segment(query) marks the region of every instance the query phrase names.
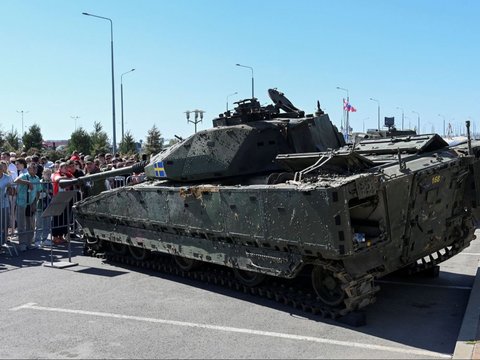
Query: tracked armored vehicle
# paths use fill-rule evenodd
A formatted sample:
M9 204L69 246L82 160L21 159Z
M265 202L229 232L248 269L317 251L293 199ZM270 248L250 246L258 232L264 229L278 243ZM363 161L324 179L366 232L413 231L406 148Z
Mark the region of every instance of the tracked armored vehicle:
M274 104L263 107L254 99L240 101L233 112L226 112L213 120L213 128L196 133L154 156L145 168L147 180L139 184L106 191L77 203L74 208L76 219L82 226L88 251L93 254L98 253L137 264L211 281L265 296L328 316L342 316L372 303L379 288L374 280L400 269L407 269L411 272L429 269L464 249L474 238L474 220L479 202L480 144L471 142L452 148L437 134L377 139L346 146L342 136L318 104L315 115L306 115L274 88L268 91Z

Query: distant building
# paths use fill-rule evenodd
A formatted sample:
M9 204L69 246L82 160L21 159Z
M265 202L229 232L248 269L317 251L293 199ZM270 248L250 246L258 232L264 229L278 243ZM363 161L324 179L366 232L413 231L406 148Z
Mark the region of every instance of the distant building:
M68 144L68 140L46 140L43 142L43 146L46 148L55 150L60 146L66 147Z

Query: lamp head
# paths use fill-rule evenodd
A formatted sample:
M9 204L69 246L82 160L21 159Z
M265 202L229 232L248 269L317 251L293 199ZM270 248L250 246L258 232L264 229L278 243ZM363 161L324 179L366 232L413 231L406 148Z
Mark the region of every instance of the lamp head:
M82 12L83 15L90 16L91 14L84 12Z

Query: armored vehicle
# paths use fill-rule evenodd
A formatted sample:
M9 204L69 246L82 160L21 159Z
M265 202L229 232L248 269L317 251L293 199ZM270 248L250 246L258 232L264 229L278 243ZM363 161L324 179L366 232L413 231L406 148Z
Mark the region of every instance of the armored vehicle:
M332 317L342 316L373 303L378 289L375 280L401 268L412 272L429 269L464 249L474 238L474 219L479 201L480 144L470 142L452 148L437 134L372 139L346 146L342 136L318 103L316 114L309 115L298 109L278 90L269 89L273 105L261 106L256 99L241 100L233 112L226 112L213 120L213 128L196 133L154 156L145 167L146 182L122 187L88 197L75 205L74 213L83 230L88 251L147 266L170 271L266 296Z

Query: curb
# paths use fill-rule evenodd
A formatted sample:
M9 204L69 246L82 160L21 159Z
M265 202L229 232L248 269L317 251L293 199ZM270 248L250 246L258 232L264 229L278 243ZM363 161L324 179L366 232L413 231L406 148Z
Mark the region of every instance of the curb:
M467 306L457 340L453 356L453 359L480 359L480 268L477 264L477 270Z

